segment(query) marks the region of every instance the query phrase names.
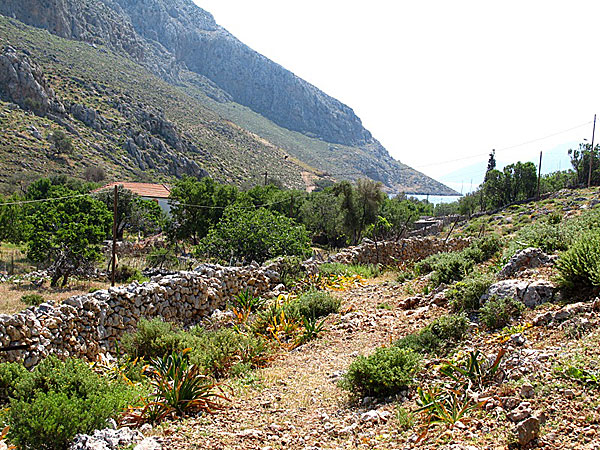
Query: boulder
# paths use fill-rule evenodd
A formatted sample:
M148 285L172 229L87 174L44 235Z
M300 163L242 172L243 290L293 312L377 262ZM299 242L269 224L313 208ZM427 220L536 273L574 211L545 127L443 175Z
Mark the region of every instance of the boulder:
M553 259L541 250L542 249L530 247L516 252L510 259L506 265L502 268L498 274L498 279L505 279L512 276L522 269L530 269L549 265L553 263Z
M512 298L521 302L530 309L540 304L554 300L556 288L549 280L539 280L533 281L514 279L507 280L503 280L491 285L488 289L487 293L482 296L480 303L482 304L492 297L499 298Z

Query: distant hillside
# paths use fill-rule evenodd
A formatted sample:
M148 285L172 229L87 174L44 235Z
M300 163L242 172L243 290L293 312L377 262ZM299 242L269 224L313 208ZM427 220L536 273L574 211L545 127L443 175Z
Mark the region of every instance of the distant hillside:
M383 182L389 190L437 194L453 194L449 188L394 160L363 126L360 120L350 108L246 46L217 24L209 13L199 8L190 0L4 0L0 5L0 13L32 26L45 29L57 37L51 38L14 21L3 21L2 40L10 43L17 52L26 51L32 64L39 66L50 87L68 103L64 114L73 117L74 103L90 108L97 102L120 109L109 101L115 96L129 95L131 99L142 100L141 105L128 105L150 111L168 121L180 140L177 144L163 140L169 152L176 151L178 163L171 158L171 169L165 170L158 157L150 156L154 164L144 163L149 147L158 155L166 153L151 143L139 145L127 130L121 143L112 130L96 129L96 134L111 134L116 147L128 154L131 160L127 171L139 175L149 169L172 176L197 171L191 163L181 162L186 158L215 177L239 183L246 181L249 174L267 171L289 185L300 185L303 171L309 174L304 180L322 176L338 179L365 176ZM100 101L93 83L103 85L105 98ZM72 40L85 42L92 45L77 46ZM130 78L145 79L144 83L136 83ZM18 103L3 93L2 99ZM73 86L73 78L83 82ZM263 154L253 155L257 148ZM108 137L94 137L102 141Z

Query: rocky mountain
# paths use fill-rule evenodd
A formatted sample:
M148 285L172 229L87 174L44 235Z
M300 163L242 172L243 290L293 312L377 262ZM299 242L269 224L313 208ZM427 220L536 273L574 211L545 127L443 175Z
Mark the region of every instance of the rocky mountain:
M236 166L231 150L225 151L223 144L208 145L193 132L207 115L221 122L220 129L234 129L256 145L264 147L264 155L296 161L295 175L289 179L297 180L302 172L304 181L322 177L354 179L363 176L382 181L390 191L448 194L454 193L445 186L394 160L363 125L352 109L249 48L216 23L211 14L198 7L190 0L3 0L0 4L0 14L16 20L6 22L6 39L15 51L26 50L42 72L45 58L52 65L53 75L65 76L65 68L56 63L56 48L46 45L42 55L39 46L27 48L28 38L19 45L7 29L22 23L45 30L57 37L89 44L89 58L94 60L94 51L110 58L126 59L153 74L152 84L167 82L202 111L196 123L188 117L175 117L171 108L162 101L144 104L170 122L175 134L189 137L187 144L178 143L142 126L145 132L164 143L165 148L144 138L137 138L135 132L125 132L126 139L118 145L131 157L131 165L142 171L153 166L145 163L145 154L153 150L158 155L172 150L218 178L243 178L242 170L220 167L209 160L220 160L223 166ZM3 100L25 106L22 99L16 99L7 92L11 89L0 86ZM83 113L70 102L64 113L80 120ZM254 160L254 170L268 170L270 166L259 158ZM90 81L106 85L106 80L93 73ZM54 47L66 47L64 41L57 40ZM156 160L154 165L160 172L161 162ZM82 108L91 108L83 98ZM72 76L81 75L71 67ZM50 90L55 88L48 78Z

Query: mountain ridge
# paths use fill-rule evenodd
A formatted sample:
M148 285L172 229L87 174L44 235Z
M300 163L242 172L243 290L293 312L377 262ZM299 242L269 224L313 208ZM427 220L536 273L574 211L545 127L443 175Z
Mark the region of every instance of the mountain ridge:
M385 149L364 127L352 109L245 45L216 23L212 15L189 0L86 0L79 2L68 0L28 0L24 2L5 0L0 6L0 13L66 38L86 42L97 48L104 46L118 53L126 55L171 84L188 88L188 95L196 96L204 105L240 126L268 140L277 134L280 139L273 143L284 151L315 168L317 173L349 172L355 180L360 174L384 183L390 191L426 191L439 194L456 194L451 189L391 158ZM241 119L239 111L232 112L236 104L249 109ZM264 125L258 115L267 118L272 124ZM292 137L297 132L307 137ZM42 13L51 9L50 15Z

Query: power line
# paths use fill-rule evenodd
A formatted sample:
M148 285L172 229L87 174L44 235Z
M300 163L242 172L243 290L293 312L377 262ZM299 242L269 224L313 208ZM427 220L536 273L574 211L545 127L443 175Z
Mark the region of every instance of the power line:
M47 198L43 199L29 200L18 201L12 202L0 203L0 206L22 205L25 204L40 203L53 201L69 199L74 198L86 196L90 196L89 192L84 194L78 194L69 196L59 197Z
M325 171L327 175L333 176L354 175L359 175L367 173L372 173L377 171L392 174L404 171L413 171L418 169L446 164L476 158L488 156L488 152L475 155L468 156L432 163L411 167L406 167L394 169L390 171L382 168L378 169L368 169L361 172L350 172L330 173ZM565 130L517 144L495 150L498 152L516 148L550 138L588 125L592 123L592 121L587 122Z
M89 193L82 194L78 194L69 196L48 198L42 199L16 201L12 202L0 203L0 207L7 206L28 204L48 202L88 196L93 197L93 195ZM174 202L173 205L199 208L206 209L225 209L228 207L209 205L199 205ZM290 199L284 199L279 201L256 205L247 206L239 205L238 208L243 209L250 209L270 206L290 201Z

